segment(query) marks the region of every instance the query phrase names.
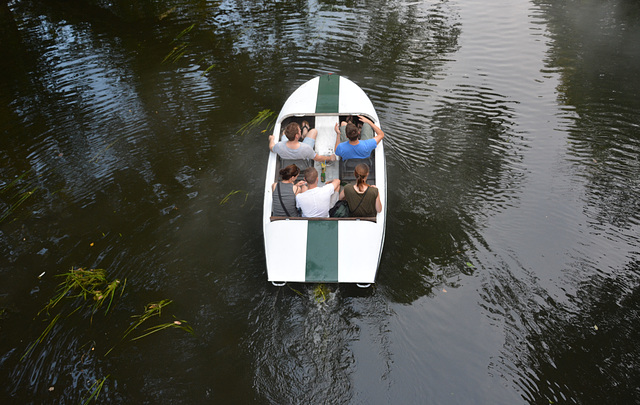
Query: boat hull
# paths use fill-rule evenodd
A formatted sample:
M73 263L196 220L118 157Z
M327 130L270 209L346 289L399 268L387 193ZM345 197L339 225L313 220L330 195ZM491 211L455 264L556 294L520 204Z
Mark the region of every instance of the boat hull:
M317 282L370 284L375 282L383 247L386 221L386 164L384 154L384 141L380 141L374 153L375 184L379 191L383 209L376 217L366 218L276 218L271 215L273 198L272 185L278 178L279 162L276 154L270 151L264 190L263 227L268 280L274 283L297 282ZM336 75L329 75L312 79L301 86L287 99L276 121L273 135L280 139L283 126L291 120L307 119L313 121L318 132L315 149L317 154L330 155L335 145L335 132L333 128L343 115L365 115L380 127L377 115L371 102L362 89L346 78ZM327 182L339 176L338 162L327 164Z

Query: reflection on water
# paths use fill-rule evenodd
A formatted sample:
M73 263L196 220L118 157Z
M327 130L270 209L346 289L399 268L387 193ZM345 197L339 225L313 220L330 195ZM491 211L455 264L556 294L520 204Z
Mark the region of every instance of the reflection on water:
M113 403L290 402L443 403L459 403L638 402L637 326L639 192L638 137L638 4L619 0L557 4L543 1L437 2L219 2L165 1L133 5L115 0L109 5L89 0L76 4L21 1L0 6L1 40L0 127L0 254L7 260L0 268L0 374L7 383L0 397L4 402L37 403L81 402L89 396L95 382L108 376L99 400ZM267 134L237 132L258 111L278 109L291 91L311 77L328 72L345 75L365 89L375 105L385 131L389 181L387 241L376 286L364 292L353 286L332 286L329 300L318 304L309 285L274 288L266 282L260 221ZM127 288L106 317L80 311L59 321L33 351L20 360L54 315L36 314L55 293L59 275L73 267L106 268L112 278L128 279ZM163 299L174 300L162 317L189 320L197 336L165 331L107 352L146 304Z

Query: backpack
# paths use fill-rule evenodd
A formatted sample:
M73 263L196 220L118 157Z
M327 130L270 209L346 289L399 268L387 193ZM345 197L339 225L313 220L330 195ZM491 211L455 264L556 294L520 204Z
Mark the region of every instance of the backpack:
M329 210L329 213L330 217L334 217L341 218L348 217L350 216L350 212L348 204L346 200L338 200L334 206L334 207Z

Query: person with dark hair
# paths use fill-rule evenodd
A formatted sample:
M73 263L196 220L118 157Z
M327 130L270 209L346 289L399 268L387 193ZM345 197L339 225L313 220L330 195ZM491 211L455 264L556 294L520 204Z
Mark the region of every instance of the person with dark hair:
M315 168L311 167L305 170L306 188L304 185L302 192L296 195L296 206L301 209L302 217L321 217L328 218L331 205L331 197L340 187L340 180L338 179L328 182L323 187L318 187L318 173Z
M279 155L282 159L289 160L311 160L324 162L335 160L335 155L327 156L319 155L314 151L315 142L318 132L316 128L310 129L307 121L303 121L302 126L302 130L298 123L294 122L289 123L285 129L283 139L276 143L276 139L274 135L269 135L269 149ZM304 141L300 140L304 135Z
M356 181L356 185L349 184L344 187L340 194L340 199L347 201L349 208L352 217L374 217L378 213L382 211L382 206L379 191L376 186L367 184L367 180L369 173L369 167L365 164L358 164L354 171Z
M343 121L340 126L336 122L335 129L336 135L335 154L339 156L344 160L355 158L366 158L370 156L372 151L376 148L379 143L384 137L384 132L365 116L359 115L359 119L363 122L363 130L367 126L373 129L375 136L368 138L372 135L363 136L371 131L362 131L357 125L352 122ZM342 130L348 140L341 142L342 134ZM360 138L362 134L362 140Z
M296 206L296 200L295 196L302 191L302 186L294 184L300 172L299 168L295 165L292 164L280 170L279 173L283 181L273 183L272 188L273 193L272 210L273 215L276 216L299 217L300 216Z

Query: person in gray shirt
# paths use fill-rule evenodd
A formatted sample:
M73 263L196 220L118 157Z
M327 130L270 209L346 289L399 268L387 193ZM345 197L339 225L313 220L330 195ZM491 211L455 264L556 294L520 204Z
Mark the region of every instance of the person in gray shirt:
M314 151L315 141L318 133L316 129L309 129L308 123L304 120L303 127L306 133L303 141L299 142L302 135L302 130L299 124L295 122L288 124L284 131L287 141L282 141L277 143L274 135L269 135L269 146L270 150L278 154L283 160L310 160L323 162L336 160L335 155L327 156L319 155Z
M295 195L302 191L302 183L294 184L300 172L299 168L295 165L292 164L280 170L281 181L272 185L273 198L272 205L272 210L273 216L299 217L300 215L296 206L296 202Z

